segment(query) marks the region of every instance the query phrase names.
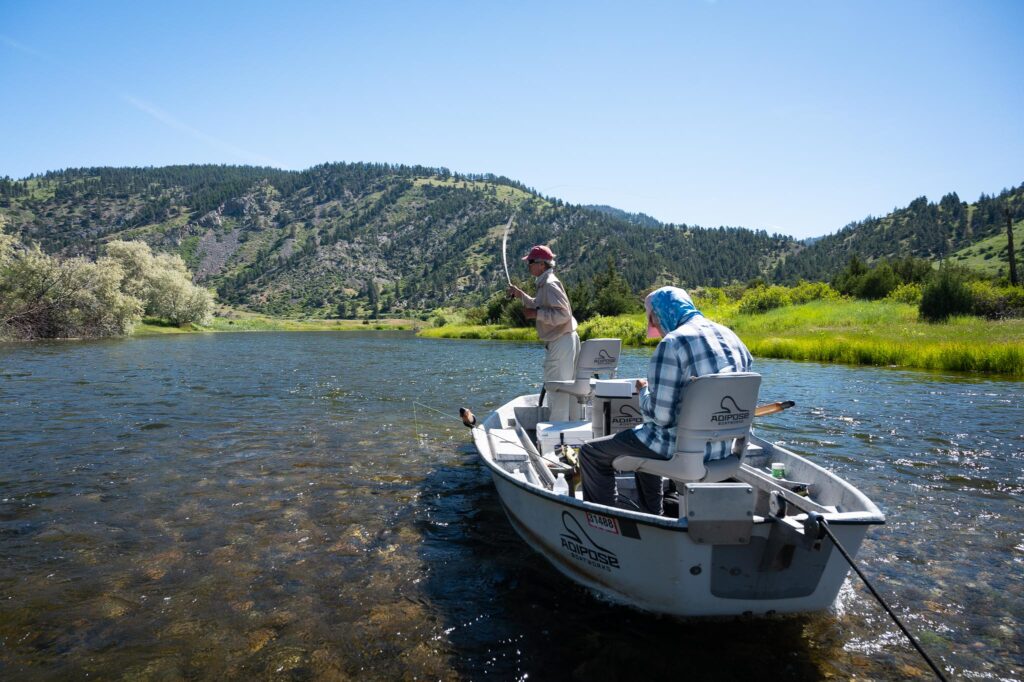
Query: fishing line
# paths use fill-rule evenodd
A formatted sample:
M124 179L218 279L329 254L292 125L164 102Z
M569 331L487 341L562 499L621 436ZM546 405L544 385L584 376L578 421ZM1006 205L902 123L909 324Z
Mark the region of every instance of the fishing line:
M911 633L885 601L857 565L854 560L840 543L831 530L828 523L821 514L814 512L808 512L808 520L813 520L824 533L828 536L844 558L862 580L871 593L892 619L918 652L928 664L939 680L947 682L947 678L929 656Z
M932 670L938 679L944 682L948 682L948 679L876 589L833 533L826 520L820 513L803 510L808 514L808 520L818 527L821 533L828 536L843 557L860 578L873 596L895 623ZM791 405L790 401L760 406L768 414L786 409ZM431 406L414 401L414 414L417 405L452 419L456 417ZM522 448L522 443L508 439L490 430L489 435ZM483 428L481 424L472 428Z
M448 413L428 405L415 401L413 402L414 410L417 405L449 418L457 419L462 423L462 419ZM492 437L507 443L522 447L522 443L517 440L514 441L507 438L500 434L497 434L492 431L489 432ZM472 428L483 428L481 424Z
M443 411L426 404L417 401L413 401L414 411L416 406L420 406L446 417L455 418L454 416L449 413Z

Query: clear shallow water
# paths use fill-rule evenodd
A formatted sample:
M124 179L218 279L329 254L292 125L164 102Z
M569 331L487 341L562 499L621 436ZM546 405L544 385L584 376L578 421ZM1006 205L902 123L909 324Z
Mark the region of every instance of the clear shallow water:
M833 613L771 621L675 622L603 603L560 576L523 544L511 529L455 415L460 404L484 413L514 395L535 389L542 351L535 345L424 340L396 333L296 334L263 333L0 346L0 677L7 679L542 679L610 680L686 674L689 679L745 679L769 673L779 679L927 679L928 670L860 584L850 581ZM871 530L860 557L863 568L936 659L967 679L1021 679L1024 657L1018 631L1024 621L1024 384L945 375L759 360L755 367L765 375L761 402L792 398L797 408L760 421L760 431L852 480L885 510L889 523ZM623 375L643 375L648 353L630 350L622 362Z

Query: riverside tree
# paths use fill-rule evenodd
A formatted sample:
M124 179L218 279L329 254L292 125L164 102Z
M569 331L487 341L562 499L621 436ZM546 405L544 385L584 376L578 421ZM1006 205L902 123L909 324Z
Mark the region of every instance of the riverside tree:
M102 258L94 263L81 258L75 258L62 261L43 253L38 246L22 247L12 237L0 233L0 337L21 339L112 336L129 333L142 314L142 301L120 290L125 275L120 265L112 259Z
M83 258L59 259L45 253L36 245L26 247L11 235L4 234L0 225L0 338L20 339L117 336L129 333L144 314L160 317L176 323L203 323L209 318L213 303L212 294L193 284L183 261L178 256L154 255L148 245L137 242L112 242L106 253L94 262Z
M145 315L165 319L176 324L196 323L201 324L207 323L212 313L213 297L209 291L193 284L188 269L180 256L167 254L153 254L148 244L142 242L116 240L109 243L105 250L106 256L119 263L125 272L123 289L143 302Z

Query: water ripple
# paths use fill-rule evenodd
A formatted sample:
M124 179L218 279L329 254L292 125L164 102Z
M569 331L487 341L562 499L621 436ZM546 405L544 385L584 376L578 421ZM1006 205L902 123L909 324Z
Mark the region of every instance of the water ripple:
M538 390L542 349L533 344L429 341L403 334L238 334L0 347L0 543L0 666L12 679L99 678L483 678L574 679L678 676L678 661L661 655L667 647L685 654L688 677L755 678L769 668L785 679L907 678L927 672L859 584L848 581L832 613L770 623L684 623L658 619L600 601L559 576L513 533L454 413L460 404L482 413L513 395ZM760 420L759 430L851 480L888 512L889 522L871 532L861 554L864 566L927 645L962 676L1011 678L1024 663L1017 634L1024 609L1024 546L1019 518L1024 508L1024 432L1019 385L950 375L761 361L762 401L796 400L797 408ZM644 375L650 350L626 350L620 375ZM718 653L722 640L733 646L727 662Z

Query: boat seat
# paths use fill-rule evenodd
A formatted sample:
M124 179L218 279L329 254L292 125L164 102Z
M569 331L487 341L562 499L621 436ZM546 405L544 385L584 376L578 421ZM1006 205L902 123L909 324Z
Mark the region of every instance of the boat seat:
M567 393L576 397L578 408L577 414L570 415L570 419L582 419L582 408L592 396L594 380L598 378L614 378L621 350L621 339L613 338L586 339L581 345L576 365L575 379L569 380L545 381L543 385L545 391Z
M633 471L659 475L680 482L720 482L732 477L739 468L746 447L762 377L756 373L720 373L692 378L685 386L677 419L676 451L671 459L665 460L625 456L616 458L613 462L614 468L620 471ZM731 452L725 458L705 461L705 455L709 446L724 441L731 441Z

